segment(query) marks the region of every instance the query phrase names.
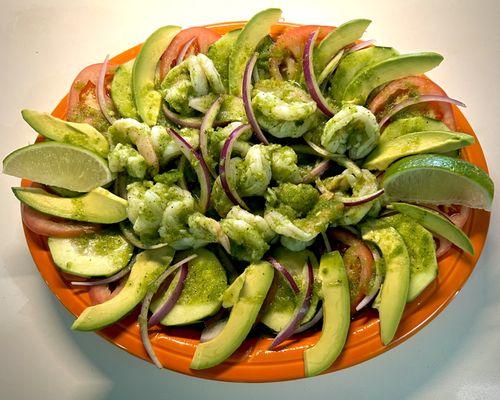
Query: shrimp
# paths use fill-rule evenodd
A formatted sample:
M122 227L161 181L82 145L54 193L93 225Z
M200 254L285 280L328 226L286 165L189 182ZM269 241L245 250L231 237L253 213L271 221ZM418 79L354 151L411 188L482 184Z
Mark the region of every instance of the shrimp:
M166 127L158 125L151 128L151 140L155 151L159 159L160 165L166 165L173 159L181 155L181 151L179 146L167 132ZM191 128L181 128L178 132L193 148L197 149L199 146L199 131Z
M147 166L146 161L142 155L135 149L131 145L119 143L113 148L112 148L108 155L108 164L111 172L121 172L126 170L129 175L136 178L143 179L147 172Z

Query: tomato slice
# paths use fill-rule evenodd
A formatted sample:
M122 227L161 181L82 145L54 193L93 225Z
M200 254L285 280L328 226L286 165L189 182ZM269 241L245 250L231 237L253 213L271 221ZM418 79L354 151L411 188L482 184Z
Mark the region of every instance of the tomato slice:
M74 122L84 122L93 126L101 132L107 130L109 124L102 113L98 104L96 88L100 71L103 63L91 65L83 69L77 76L73 82L70 90L68 104L67 120ZM114 108L110 93L110 88L112 79L117 66L112 64L108 64L108 69L105 78L105 99L108 109Z
M91 301L91 304L94 305L100 304L111 299L117 295L121 291L125 285L127 278L123 278L114 289L110 289L110 285L99 285L91 286L88 293Z
M357 306L368 292L371 278L374 271L373 267L374 263L373 255L368 247L363 241L347 230L339 228L330 231L329 235L343 245L340 250L343 254L343 258L347 273L349 283L351 302L351 312L354 313Z
M202 53L206 53L211 45L221 37L221 35L205 27L193 27L181 31L177 34L163 54L160 60L160 79L163 79L171 68L175 65L178 54L185 44L193 38L195 39L187 55Z
M21 209L22 219L27 228L33 232L43 236L67 238L77 237L89 233L97 232L103 229L101 225L97 224L74 221L56 217L41 213L21 203Z
M437 95L446 96L445 91L439 86L426 77L422 75L420 76L410 76L393 81L386 85L369 103L369 108L372 113L376 115L379 120L382 116L396 104L405 99L411 97L416 97L422 95ZM456 124L451 104L442 102L427 102L412 106L412 109L424 115L444 122L451 130L455 130Z

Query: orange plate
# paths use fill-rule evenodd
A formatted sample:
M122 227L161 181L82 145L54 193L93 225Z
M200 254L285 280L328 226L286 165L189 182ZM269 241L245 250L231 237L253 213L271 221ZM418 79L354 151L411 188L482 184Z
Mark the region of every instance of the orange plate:
M366 310L358 314L351 323L348 339L342 354L326 373L342 369L362 362L378 355L398 345L412 336L426 325L443 310L459 291L470 275L478 260L484 245L489 224L490 213L482 210L474 210L464 229L471 239L475 250L475 256L468 255L454 248L439 264L439 274L437 280L414 301L407 306L395 338L389 346L383 346L379 337L379 321L376 311ZM320 332L307 332L288 341L276 351L266 351L271 339L254 337L247 339L237 352L220 366L201 371L190 370L189 365L199 339L200 331L189 327L181 328L165 328L151 332L152 343L161 362L166 368L186 374L208 379L241 382L266 382L304 378L303 351L317 341ZM24 227L27 242L34 260L42 276L51 290L68 310L77 317L90 303L86 289L72 288L62 277L52 260L45 239ZM141 342L136 318L137 311L117 323L98 332L105 339L134 355L149 361ZM466 148L463 153L465 158L486 171L487 166L480 144L476 139L475 144ZM139 44L113 58L113 62L119 64L134 59L140 48ZM457 121L457 130L475 135L472 129L460 111L454 108ZM207 26L222 34L241 27L243 21ZM66 96L52 113L55 117L65 118L68 105ZM273 35L296 25L281 23L273 28ZM29 181L23 181L23 186L29 185Z

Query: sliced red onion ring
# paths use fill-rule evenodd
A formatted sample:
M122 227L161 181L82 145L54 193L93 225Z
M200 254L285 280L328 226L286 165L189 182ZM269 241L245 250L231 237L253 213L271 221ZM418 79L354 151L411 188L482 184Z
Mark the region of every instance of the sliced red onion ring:
M166 104L163 104L162 108L165 115L167 119L179 126L197 129L200 129L202 122L202 118L192 117L183 117L176 113L170 110Z
M334 155L331 153L325 149L311 141L307 139L304 139L305 141L315 152L324 157L329 158Z
M338 65L341 59L344 54L344 49L341 49L329 62L325 67L321 73L317 80L318 84L319 85L320 85L331 75Z
M308 91L311 96L316 103L321 112L330 118L335 114L322 94L315 76L313 61L313 56L314 44L318 34L319 30L314 31L316 32L311 33L306 43L303 55L303 67L305 80Z
M283 276L294 292L296 294L300 292L300 290L298 286L293 277L287 269L275 259L269 255L268 260L275 269Z
M249 209L245 202L241 198L236 191L230 184L228 177L229 169L231 168L230 163L232 151L235 143L241 135L252 128L249 124L239 126L233 130L225 142L221 151L221 160L219 168L219 174L223 190L230 201L249 211Z
M306 283L306 292L303 300L301 305L296 311L294 315L290 321L278 334L273 341L269 347L269 350L273 349L294 334L305 316L310 307L313 290L314 277L312 265L308 259L306 266L307 270Z
M200 337L200 343L203 343L208 341L218 336L225 326L228 320L228 318L223 318L211 324L206 326L203 330Z
M251 102L251 85L252 73L256 63L258 54L256 52L249 61L246 66L244 73L242 89L242 95L244 106L248 121L251 126L253 131L258 139L263 143L267 145L269 144L268 140L263 133L259 125L255 116Z
M459 213L455 213L453 214L449 217L452 222L459 228L462 229L469 217L471 212L471 208L464 206L460 206L461 208Z
M111 291L108 285L101 285L91 286L88 292L92 305L100 304L112 299L122 290L125 285L126 281L125 279L122 279L118 285Z
M303 178L302 183L308 183L313 181L317 178L324 174L331 166L331 162L328 158L328 160L324 160L321 162L316 166Z
M375 40L373 39L369 39L369 40L358 42L360 43L355 44L348 48L347 49L347 53L355 52L368 47L374 44L375 42Z
M105 84L105 78L107 70L109 58L109 55L107 55L102 65L101 69L99 73L97 85L96 90L97 98L99 107L103 115L111 125L116 120L113 116L109 114L106 103L104 86Z
M342 202L345 206L355 206L363 204L374 200L379 197L384 193L384 189L382 188L373 193L362 196L356 197L349 197L335 196L335 198Z
M135 234L126 221L121 221L119 225L121 232L125 240L133 246L143 250L154 249L160 248L169 244L167 243L160 243L149 245L144 244Z
M116 281L127 275L130 271L135 261L135 256L126 267L121 270L115 274L109 277L97 280L77 281L73 281L69 283L74 286L89 286L106 285Z
M357 311L359 311L365 307L375 298L378 293L379 286L377 290L373 293L369 295L366 295L358 304L355 309Z
M180 147L180 149L184 156L189 160L197 175L200 186L200 193L199 206L201 214L207 211L209 205L211 188L210 179L210 173L208 167L203 158L187 141L174 130L168 127L167 131L174 140Z
M436 257L439 258L443 256L451 249L452 245L450 241L439 235L435 234L434 236L437 240L438 242L438 246L436 250Z
M299 326L294 333L295 334L303 332L309 329L318 323L323 317L323 309L322 306L311 320L304 324Z
M452 104L463 107L467 107L465 104L455 99L450 98L446 96L438 95L423 95L416 97L407 99L402 101L390 109L388 113L380 120L379 125L381 127L393 116L400 111L405 108L410 106L424 102L443 102Z
M209 159L207 137L206 133L208 129L212 128L218 113L221 107L222 101L222 96L219 96L215 101L209 108L205 114L202 120L200 128L199 137L199 144L202 156L206 163ZM216 179L216 173L209 167L210 174Z
M158 309L150 318L148 322L148 327L154 326L160 322L172 309L175 305L179 298L182 292L188 272L188 263L183 263L180 269L180 273L179 278L175 286L167 300L161 305Z
M321 232L322 237L325 245L325 248L327 252L331 252L332 250L331 244L329 239L328 236L324 230L323 232Z
M179 65L184 60L187 53L189 49L195 40L196 38L195 36L185 43L185 44L182 48L179 53L176 61L176 65Z

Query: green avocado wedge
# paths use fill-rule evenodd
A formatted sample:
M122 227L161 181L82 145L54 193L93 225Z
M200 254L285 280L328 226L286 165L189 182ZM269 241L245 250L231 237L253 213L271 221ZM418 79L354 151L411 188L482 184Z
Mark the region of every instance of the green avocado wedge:
M45 112L41 112L25 109L21 111L23 119L38 133L48 139L63 143L66 143L85 148L104 158L106 157L109 151L109 145L107 140L103 134L90 125L85 123L78 123L66 121L55 117Z
M65 198L53 195L40 188L22 187L12 188L16 197L23 203L36 210L46 214L79 221L108 224L116 223L127 219L127 201L102 188L95 189L90 192L78 197L70 198Z
M425 131L409 133L391 140L382 142L377 145L364 161L363 167L370 170L385 170L391 164L398 159L411 155L427 153L445 153L465 147L474 143L474 137L464 133L444 131Z
M371 65L376 64L384 60L397 56L398 52L394 49L389 47L384 47L374 46L347 54L340 62L332 78L329 93L338 105L341 106L341 103L345 89L359 71Z
M231 53L238 37L242 29L238 29L229 32L223 36L221 38L211 45L207 53L207 55L212 61L217 70L226 89L228 88L229 64Z
M395 202L390 205L389 207L397 211L410 217L429 230L443 237L451 242L461 249L471 254L474 254L474 248L469 238L465 233L446 218L436 211L415 205L405 203Z
M256 320L265 298L273 280L274 270L270 263L263 261L249 265L244 272L244 280L239 291L237 299L232 309L228 320L224 327L218 336L208 341L198 345L191 363L190 368L196 370L205 369L218 365L228 358L243 342L249 333Z
M140 119L134 102L134 98L132 90L132 71L135 60L131 60L128 62L120 65L116 70L111 83L110 93L114 104L119 114L124 118L129 118Z
M241 96L243 77L245 67L261 41L269 33L271 26L278 22L282 14L282 10L275 8L271 8L262 11L253 16L245 25L234 44L229 61L228 77L229 93L236 96Z
M343 93L342 102L351 103L361 105L365 104L370 93L379 86L393 80L399 79L406 76L413 75L422 74L438 66L442 62L443 57L437 53L427 52L399 55L368 66L360 70L350 82Z
M156 71L158 62L161 56L172 40L177 34L181 28L177 26L165 26L157 30L147 38L135 60L132 71L132 90L137 111L143 122L151 126L156 124L160 110L162 98L160 92L156 90Z
M378 225L385 224L394 228L401 236L407 248L410 260L410 281L407 302L411 302L437 277L438 269L434 239L431 233L414 219L402 214L397 214L381 218L377 222Z
M176 255L176 259L181 260L196 253L197 257L188 262L188 273L180 296L175 305L165 317L161 321L162 325L170 326L191 324L199 321L216 313L221 308L221 297L227 287L227 279L225 271L223 267L215 255L211 252L203 248L190 251L186 251ZM169 298L179 278L179 271L163 295L156 300L150 307L153 313Z
M440 121L423 116L416 116L412 117L398 119L386 126L379 138L379 144L389 141L410 133L426 131L449 131L447 125Z
M377 306L379 312L381 336L381 340L384 345L388 345L394 337L401 319L408 296L410 277L410 260L407 248L403 239L399 233L392 227L386 227L377 225L377 221L369 221L361 225L362 239L375 243L380 250L386 266L385 278L380 290Z
M49 249L54 263L63 271L71 274L85 277L106 276L111 276L127 266L133 254L133 246L127 242L119 232L115 229L107 229L101 232L93 233L73 238L63 238L49 237L48 242Z
M158 249L146 250L138 254L132 268L129 276L122 290L113 298L103 303L93 306L87 307L73 324L71 329L82 331L91 331L101 329L119 320L135 308L142 300L148 291L149 287L170 264L174 254L174 250L167 245Z
M331 366L342 350L345 344L349 330L350 320L350 304L349 285L347 275L342 258L339 252L335 251L322 256L319 269L319 279L321 283L321 294L323 301L323 325L320 338L316 344L304 352L304 359L305 375L309 377L319 374Z
M365 19L356 19L347 22L341 25L332 31L323 39L315 50L314 59L315 69L317 73L321 72L332 58L343 48L348 45L353 43L361 37L371 22L371 20Z

